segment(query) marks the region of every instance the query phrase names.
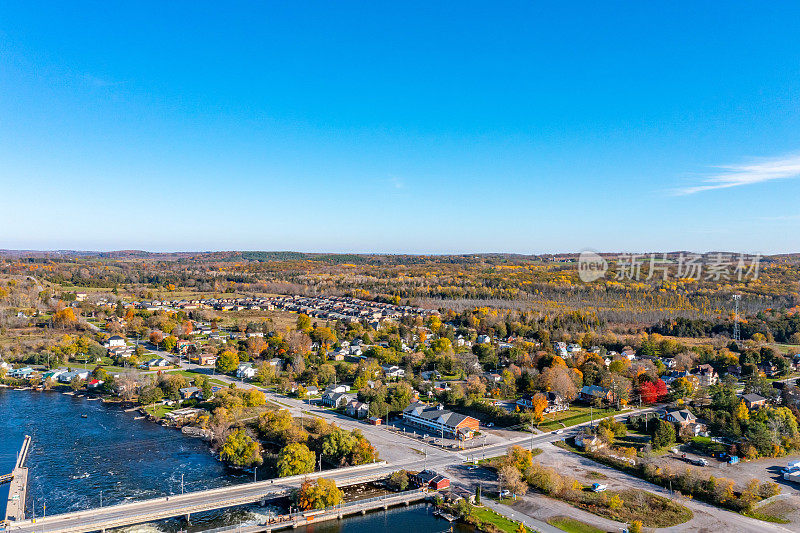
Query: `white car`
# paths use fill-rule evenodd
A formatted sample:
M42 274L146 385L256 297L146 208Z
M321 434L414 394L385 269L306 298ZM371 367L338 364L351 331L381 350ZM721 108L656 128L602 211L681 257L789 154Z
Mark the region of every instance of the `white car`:
M508 490L503 489L505 490L501 490L499 494L500 498L508 497L511 496L511 492Z

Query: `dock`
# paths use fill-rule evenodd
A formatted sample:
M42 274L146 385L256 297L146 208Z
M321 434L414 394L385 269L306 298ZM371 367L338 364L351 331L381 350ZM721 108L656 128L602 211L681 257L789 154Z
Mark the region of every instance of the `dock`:
M30 447L31 437L26 434L14 468L11 474L8 502L7 502L5 518L6 521L21 521L25 520L25 511L27 488L28 469L24 466Z

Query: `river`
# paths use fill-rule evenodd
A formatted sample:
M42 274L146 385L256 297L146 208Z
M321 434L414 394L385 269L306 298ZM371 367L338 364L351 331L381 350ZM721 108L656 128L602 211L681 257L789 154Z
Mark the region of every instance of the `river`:
M187 492L251 481L252 476L227 468L213 456L206 443L145 420L136 420L134 412L127 412L114 405L54 392L18 391L0 387L0 473L10 473L25 434L32 436L32 445L26 465L30 471L25 516L41 516L45 509L48 515L84 509L101 505L108 505L181 492L181 479ZM341 522L316 525L305 530L310 533L364 531L388 532L402 526L409 531L436 532L448 529L449 524L433 517L427 505L418 505L346 519ZM254 507L212 512L193 517L191 530L198 531L251 518L268 510ZM187 526L179 519L157 524L133 527L127 531L174 531ZM7 501L7 486L3 486L0 501Z

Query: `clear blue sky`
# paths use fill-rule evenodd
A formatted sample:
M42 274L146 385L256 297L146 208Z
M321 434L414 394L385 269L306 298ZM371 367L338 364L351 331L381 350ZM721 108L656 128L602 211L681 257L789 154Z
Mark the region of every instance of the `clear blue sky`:
M499 251L533 253L596 249L605 251L716 250L775 252L800 251L800 5L795 2L619 2L176 2L6 2L0 5L0 247L46 249L228 250L232 249L438 253Z

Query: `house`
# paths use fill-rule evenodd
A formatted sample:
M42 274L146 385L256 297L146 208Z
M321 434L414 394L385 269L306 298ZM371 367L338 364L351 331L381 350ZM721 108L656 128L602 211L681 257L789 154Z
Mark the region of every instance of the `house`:
M357 399L357 395L352 393L338 392L330 392L326 391L322 396L320 401L324 405L336 408L343 407L353 400Z
M177 353L183 355L187 354L191 351L196 350L196 343L192 341L186 340L178 340L176 344L176 349Z
M68 371L63 369L53 369L42 374L42 380L45 381L49 379L57 380L59 376ZM2 367L2 364L0 364L0 367Z
M30 367L20 367L22 368L13 369L7 372L8 377L15 378L28 378L33 373L33 369Z
M487 344L491 343L491 338L487 335L478 335L476 341L479 344Z
M273 367L276 371L280 371L282 368L283 364L283 360L280 358L273 358L266 362L269 366Z
M484 374L484 376L488 382L494 384L502 382L502 378L503 379L501 375L497 373L490 373L488 372Z
M58 378L59 383L63 383L67 384L71 383L73 379L85 380L89 377L90 373L88 370L75 370L77 371L66 372L59 375Z
M334 385L330 385L326 387L325 392L341 393L345 393L350 391L350 386L345 384L336 384Z
M206 353L202 353L197 358L198 364L202 366L211 366L215 365L217 360L217 356L212 354Z
M86 383L87 389L93 390L98 388L104 384L104 381L93 378Z
M345 407L345 413L349 416L360 419L365 418L369 415L369 404L354 399L347 403Z
M367 421L370 425L374 425L377 426L382 425L383 421L381 417L372 416L374 417L369 417Z
M405 370L395 365L383 365L382 368L387 378L401 378L405 376Z
M770 362L762 362L757 365L758 370L762 373L767 377L774 377L778 372L778 368L774 363Z
M424 371L420 373L421 378L426 381L429 381L433 379L439 379L443 376L438 371L434 370L430 371Z
M686 427L690 424L694 424L697 420L695 416L689 410L684 409L682 410L678 410L666 412L664 416L664 420L677 424L682 427Z
M741 397L745 403L745 404L748 409L757 409L765 406L767 402L767 398L755 393L749 393Z
M247 362L245 363L240 363L237 368L236 373L237 378L244 379L253 379L256 375L257 371L252 363Z
M117 335L115 335L110 337L106 343L106 347L109 348L122 347L126 346L126 342L124 338Z
M542 394L544 394L547 400L547 405L543 412L546 413L560 412L569 409L569 404L559 393L551 391ZM526 394L515 402L522 408L533 409L533 399L534 395L530 394Z
M737 365L729 365L727 368L727 373L737 378L737 379L741 377L742 371L741 366Z
M202 399L202 392L200 388L193 386L179 389L180 397L185 400L192 399Z
M146 361L142 366L149 369L156 368L163 368L171 366L171 362L163 358L156 358Z
M306 391L309 396L312 396L319 395L320 392L317 386L309 386L307 388L306 386Z
M708 387L713 385L718 382L718 376L715 370L711 365L707 364L698 365L696 374L699 380L699 385L702 387Z
M623 349L621 353L621 357L626 358L631 361L635 360L636 358L636 354L635 350L631 348L626 348L628 349Z
M445 410L442 405L431 406L421 402L417 402L410 405L402 412L402 417L405 424L432 432L434 434L442 434L449 437L463 439L471 438L479 429L479 421L469 416Z
M442 490L450 486L450 479L433 471L426 469L410 476L410 480L420 488L429 488L435 490Z
M596 400L611 402L613 401L613 393L609 390L597 385L592 385L590 386L584 386L581 388L580 395L581 399L586 402L592 402Z

